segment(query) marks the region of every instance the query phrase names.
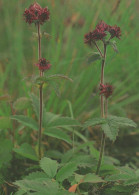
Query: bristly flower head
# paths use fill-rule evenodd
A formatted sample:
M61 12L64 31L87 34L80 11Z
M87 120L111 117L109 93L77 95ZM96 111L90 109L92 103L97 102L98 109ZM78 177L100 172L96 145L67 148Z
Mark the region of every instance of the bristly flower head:
M119 27L115 25L113 26L109 26L108 31L111 35L111 39L115 37L119 38L119 40L121 35L121 31L120 27Z
M113 86L107 83L105 84L100 84L99 91L100 89L100 95L103 95L107 98L112 95L113 91Z
M87 44L91 45L91 43L101 40L103 40L103 38L107 36L107 32L109 32L111 36L110 39L114 38L115 37L120 38L121 34L121 32L120 27L115 26L117 25L113 26L107 25L104 21L100 21L96 26L95 30L84 35L84 43Z
M42 58L40 59L38 64L35 65L38 66L39 70L44 71L50 69L51 65L49 61L44 58Z
M24 14L23 13L24 18L26 21L26 22L30 24L35 23L35 24L39 22L41 24L42 24L49 19L50 13L47 7L46 8L42 8L39 4L35 2L34 4L30 5L31 6L27 9L25 9Z

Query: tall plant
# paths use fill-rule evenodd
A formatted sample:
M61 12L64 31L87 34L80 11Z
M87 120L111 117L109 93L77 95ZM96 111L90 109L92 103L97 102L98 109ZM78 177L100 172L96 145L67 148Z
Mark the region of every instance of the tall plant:
M111 39L116 38L120 39L121 35L121 31L120 27L107 25L104 21L101 21L92 32L87 33L84 37L84 43L89 45L90 46L94 45L99 53L95 53L89 58L93 61L99 59L101 59L101 65L100 86L99 88L100 92L100 97L101 117L103 119L96 119L86 122L85 126L95 125L100 124L103 130L102 135L101 141L100 152L96 173L97 175L99 172L102 160L105 144L106 135L112 140L114 141L116 137L118 130L118 126L120 125L124 125L135 126L135 124L129 120L125 118L117 117L112 118L108 117L107 112L108 114L108 98L112 95L113 91L113 86L109 84L104 82L104 71L106 59L107 45L111 45L115 51L116 53L117 51L116 42ZM101 50L99 46L98 47L98 42L101 42L103 46L103 53Z

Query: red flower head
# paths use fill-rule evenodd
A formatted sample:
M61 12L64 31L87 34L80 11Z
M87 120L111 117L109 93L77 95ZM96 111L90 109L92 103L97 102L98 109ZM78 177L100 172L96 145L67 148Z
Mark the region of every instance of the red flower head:
M111 35L111 39L115 37L119 38L119 40L121 35L121 31L120 27L119 27L115 25L116 26L109 26L108 31Z
M42 24L49 19L50 12L49 11L47 7L46 8L42 8L38 3L36 3L32 4L28 9L25 9L24 14L23 13L24 18L26 21L26 22L30 24L35 23L35 24L39 22L41 24Z
M50 69L51 65L49 61L47 59L47 62L45 58L42 58L40 59L38 64L35 65L38 66L39 70L44 71Z
M100 95L103 95L107 98L112 95L113 91L113 86L109 84L100 84L99 91L100 89Z

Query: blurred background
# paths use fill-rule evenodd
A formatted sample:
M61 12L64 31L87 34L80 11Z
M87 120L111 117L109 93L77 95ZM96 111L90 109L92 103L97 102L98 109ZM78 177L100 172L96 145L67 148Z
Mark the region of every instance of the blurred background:
M114 93L109 102L109 113L121 116L126 116L138 123L139 97L139 54L139 34L138 30L139 25L138 20L139 2L135 0L117 0L113 1L109 0L59 0L38 0L37 2L43 7L48 6L50 11L51 17L49 22L47 22L42 26L41 31L50 34L42 37L42 56L48 59L51 63L52 67L48 74L63 74L67 75L74 80L74 84L64 80L58 84L54 84L53 87L55 90L61 92L59 98L53 89L46 87L44 94L45 108L49 111L67 116L70 116L69 104L66 102L69 100L72 106L74 117L83 122L88 118L100 115L99 98L99 94L98 89L100 78L101 65L100 61L96 61L90 64L87 63L88 54L97 50L95 48L91 49L84 44L84 34L94 29L96 25L100 20L104 20L107 24L120 26L122 33L121 40L116 40L119 53L115 53L111 47L108 48L105 72L105 81L111 83L115 88ZM26 24L23 18L23 12L34 1L28 0L0 0L0 52L0 95L8 94L12 97L12 101L24 96L29 97L29 92L32 91L37 94L38 90L29 83L26 77L39 74L38 70L34 65L37 61L37 40L34 35L37 30L35 26ZM124 136L122 142L127 139L134 143L128 143L131 148L133 144L134 151L134 155L139 156L138 150L139 146L134 147L135 140L138 134L138 129L135 130L129 129L121 132L121 137ZM5 102L0 102L0 116L6 116L10 114L10 109Z

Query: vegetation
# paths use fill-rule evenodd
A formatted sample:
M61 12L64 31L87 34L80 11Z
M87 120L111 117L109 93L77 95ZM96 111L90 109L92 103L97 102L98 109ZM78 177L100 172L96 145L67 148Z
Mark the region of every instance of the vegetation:
M48 6L50 13L50 21L41 24L41 35L37 28L38 23L31 25L25 23L23 15L24 11L33 3L31 0L25 1L14 1L3 0L0 2L1 16L0 36L1 34L0 67L1 88L0 96L0 194L5 195L27 195L31 194L38 195L66 195L70 194L107 195L115 195L119 194L126 195L139 195L139 189L138 136L138 106L137 102L139 97L138 88L138 42L137 33L138 25L137 21L138 5L136 0L118 1L75 0L66 1L62 0L48 0L47 1L40 0L39 3L42 7ZM99 53L95 53L95 44L91 48L84 44L84 34L94 29L100 20L104 20L107 24L120 26L122 33L121 40L113 38L114 42L110 43L107 48L107 56L105 64L105 80L114 87L113 94L109 99L108 114L100 117L101 109L99 99L99 87L101 71L101 63L105 59ZM40 69L41 56L49 59L51 64L51 68L45 72ZM105 152L100 156L101 128L106 139ZM38 43L39 37L41 40L41 55L38 55ZM101 41L97 45L102 49ZM41 92L39 93L43 88L43 103ZM101 81L101 88L105 84ZM39 116L42 110L42 118ZM105 147L101 147L102 152ZM38 67L41 74L38 73ZM40 133L38 137L38 129Z

